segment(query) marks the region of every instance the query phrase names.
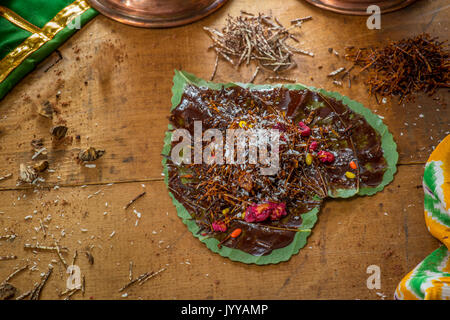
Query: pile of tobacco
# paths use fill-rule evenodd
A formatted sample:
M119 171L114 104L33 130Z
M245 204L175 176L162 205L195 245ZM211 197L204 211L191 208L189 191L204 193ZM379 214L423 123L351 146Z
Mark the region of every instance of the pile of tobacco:
M295 19L291 21L291 26L287 28L282 25L277 18L270 15L262 14L255 15L242 11L243 15L235 17L228 16L225 27L220 31L207 27L204 28L209 34L213 42L212 47L216 53L216 62L211 79L213 79L217 68L217 62L219 57L223 58L234 66L239 67L244 61L248 66L252 60L256 61L258 66L251 82L253 81L260 67L266 70L273 72L285 71L296 66L296 64L292 57L295 53L299 53L313 56L313 53L296 48L288 44L289 40L300 42L290 30L301 26L303 22L311 19L311 16Z
M413 100L413 93L424 92L433 95L438 88L450 88L450 55L446 41L441 42L427 34L423 33L413 38L408 38L398 41L392 41L386 47L371 49L350 47L346 48L346 58L362 68L361 71L368 70L368 76L367 84L371 94L383 96L399 96L399 102Z

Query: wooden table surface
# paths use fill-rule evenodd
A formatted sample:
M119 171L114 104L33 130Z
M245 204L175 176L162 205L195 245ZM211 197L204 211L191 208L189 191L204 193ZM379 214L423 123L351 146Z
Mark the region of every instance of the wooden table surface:
M55 241L69 250L63 256L69 265L76 250L79 254L76 262L85 278L86 292L73 294L72 299L122 299L126 291L128 299L390 299L400 279L440 244L427 232L423 217L423 193L421 185L424 164L434 147L449 133L450 114L445 102L449 92L441 89L435 97L418 96L414 102L399 106L394 98L380 104L368 96L361 77L350 87L336 87L326 75L339 67L350 65L342 57L345 46L367 47L426 32L447 40L449 32L449 6L446 0L420 1L404 10L381 16L381 30L368 30L365 17L346 16L323 11L299 0L268 0L264 1L230 0L222 9L201 21L173 29L140 29L120 24L100 15L78 32L59 49L63 59L55 63L57 55L53 54L19 84L0 103L0 177L11 172L14 177L0 182L0 235L16 234L14 241L0 241L0 256L16 255L18 259L0 262L0 282L17 268L28 264L31 269L17 275L10 281L22 293L31 289L51 263L55 268L42 292L43 299L61 299L58 294L65 290L68 275L56 252L24 250L24 244L53 245ZM362 103L384 118L398 145L399 157L398 172L390 185L375 196L327 201L306 246L287 262L266 266L247 265L229 260L211 252L189 232L177 215L163 181L160 153L168 120L174 69L182 69L204 78L210 78L215 59L204 26L222 27L228 14L237 16L241 9L251 12L270 12L287 26L291 19L312 15L314 20L306 22L298 32L302 48L314 52L314 57L299 55L295 57L298 67L286 75L301 83L336 91ZM49 159L51 172L46 173L39 187L17 186L19 164L33 164L30 141L42 137L49 154L38 159ZM215 80L248 82L255 69L254 65L235 70L224 61L220 61ZM106 153L92 169L81 166L74 160L80 149L91 146L104 149ZM69 128L68 135L74 138L71 144L53 145L49 133L50 126L64 121ZM129 281L129 262L133 262L134 277L149 271L166 270L142 285L136 285L123 292L118 290ZM375 264L381 269L381 289L367 289L367 268ZM47 100L59 109L59 115L52 120L39 116L37 112ZM125 211L123 206L144 190L147 194ZM87 262L86 249L94 256L94 265ZM40 226L41 220L47 225L45 238ZM328 47L340 53L339 57L329 53ZM266 79L260 75L254 83L263 83Z

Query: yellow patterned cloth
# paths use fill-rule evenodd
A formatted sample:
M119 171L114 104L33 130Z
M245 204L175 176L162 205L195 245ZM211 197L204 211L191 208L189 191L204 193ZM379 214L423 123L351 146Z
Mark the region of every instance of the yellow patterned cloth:
M402 279L395 292L395 299L416 300L450 300L450 135L448 135L438 146L431 155L425 166L423 183L424 193L424 204L425 222L430 233L436 238L444 244L436 250L426 258Z

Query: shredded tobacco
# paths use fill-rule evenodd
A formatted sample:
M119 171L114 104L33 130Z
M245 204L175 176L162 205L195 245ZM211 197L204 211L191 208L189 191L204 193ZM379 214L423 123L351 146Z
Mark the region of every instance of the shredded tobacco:
M432 37L428 34L424 33L411 38L406 38L399 41L391 41L386 47L371 49L350 47L346 48L346 58L362 68L361 71L368 71L368 76L367 83L370 94L385 96L399 96L399 103L412 100L415 93L422 92L433 95L438 88L450 88L450 53L448 49L447 41L439 41L437 37Z
M211 79L213 79L217 69L217 64L219 56L237 68L244 63L248 66L251 61L255 61L259 67L272 72L281 72L297 66L293 58L295 53L305 54L314 57L313 53L294 47L290 41L299 42L295 36L291 31L295 28L300 28L303 22L311 19L311 17L300 18L291 21L292 25L286 28L281 24L277 18L267 14L260 13L256 15L247 12L241 11L241 16L234 17L230 16L226 19L226 24L221 31L208 27L203 27L209 34L213 42L210 48L214 49L217 55L215 64Z

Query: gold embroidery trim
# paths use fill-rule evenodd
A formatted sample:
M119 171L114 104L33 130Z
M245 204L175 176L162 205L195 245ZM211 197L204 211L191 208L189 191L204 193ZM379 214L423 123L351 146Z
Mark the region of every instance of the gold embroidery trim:
M42 31L40 28L34 25L23 18L8 8L1 6L0 7L0 16L1 16L15 25L31 33L41 33Z
M90 8L90 6L86 0L76 0L71 4L64 8L51 20L41 29L38 28L33 31L33 34L0 61L0 83L18 66L30 55L41 47L46 43L51 40L75 18L79 16ZM29 23L24 24L25 20L14 13L14 15L9 14L0 14L13 23L30 32L32 32L24 27L28 28L33 25ZM21 23L22 25L19 26L17 23ZM21 19L17 19L18 16ZM14 19L14 23L11 19Z

